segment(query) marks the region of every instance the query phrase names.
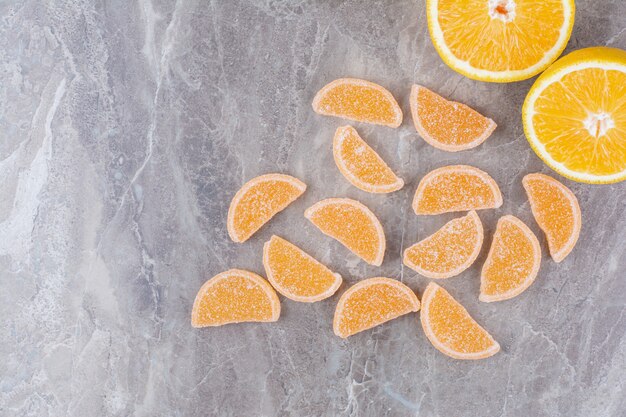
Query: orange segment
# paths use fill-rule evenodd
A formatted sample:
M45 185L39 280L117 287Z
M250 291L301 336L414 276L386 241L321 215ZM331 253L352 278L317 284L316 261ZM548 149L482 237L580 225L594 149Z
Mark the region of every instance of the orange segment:
M464 307L460 304L445 290L436 284L432 282L427 286L422 298L421 324L427 337L436 349L455 359L482 359L493 355L500 350L500 346L487 331L480 326L469 314Z
M483 229L481 221L475 211L471 211L468 215L453 220L447 223L434 234L406 249L404 253L404 264L424 276L430 278L440 279L456 276L471 266L480 252L483 240Z
M286 240L274 235L264 246L263 257L263 264L270 283L280 293L291 300L302 302L313 302L322 300L334 294L342 283L342 279L340 275L332 272L325 266L296 246Z
M231 323L248 322L273 322L278 320L280 313L280 303L278 297L270 284L258 275L248 271L236 269L232 269L221 273L208 280L200 289L194 301L191 320L193 327L218 326Z
M234 242L244 242L276 214L281 211L306 191L306 185L296 178L281 174L267 174L255 178L247 182L236 194L231 203L228 214L227 227L229 235Z
M356 187L364 191L372 193L388 193L401 189L404 184L403 180L397 177L394 173L376 152L362 139L354 128L350 126L344 126L338 128L335 134L333 144L333 153L336 164L340 171L348 181Z
M320 201L305 211L305 216L325 234L337 240L355 254L368 263L377 266L381 266L384 255L386 243L383 228L376 216L362 203L348 198L331 198Z
M541 261L541 251L538 240L531 230L520 220L513 216L507 215L499 219L490 250L482 270L481 276L480 301L487 302L499 301L512 298L520 294L533 283L538 273Z
M424 87L414 84L411 91L410 103L414 124L417 131L426 142L435 147L446 151L453 152L474 148L482 143L489 137L496 127L496 123L491 119L486 117L464 104L447 100Z
M402 123L402 112L398 104L390 92L381 86L364 80L349 78L343 78L331 82L321 89L316 95L312 104L314 111L323 115L335 116L350 120L387 126L397 128Z
M523 184L529 199L532 212L537 223L546 236L551 256L556 263L561 262L573 249L579 237L582 222L581 213L577 198L570 189L552 177L538 173L526 175L523 179Z
M376 326L408 313L419 311L420 304L415 293L404 284L394 279L378 277L364 280L350 287L341 297L337 305L333 322L333 329L335 334L340 337L345 338Z
M418 186L412 205L417 215L424 214L430 215L450 212L497 208L502 205L502 197L497 183L486 173L474 167L463 165L441 167L432 171L422 178Z

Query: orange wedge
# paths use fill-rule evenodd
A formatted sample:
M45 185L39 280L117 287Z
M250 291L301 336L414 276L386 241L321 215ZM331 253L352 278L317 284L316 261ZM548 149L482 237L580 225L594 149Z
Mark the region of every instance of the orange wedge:
M556 263L561 262L573 249L579 237L582 222L580 209L577 198L569 188L550 176L538 173L526 175L522 181L530 202L531 209L535 220L546 236L551 256Z
M427 286L422 298L422 309L420 317L422 326L427 337L434 347L443 353L455 359L482 359L492 356L500 350L500 346L487 331L480 326L469 314L464 307L460 304L445 290L436 284L432 282Z
M483 266L481 276L480 301L487 302L506 300L519 295L533 283L538 273L541 261L541 250L538 240L531 230L519 219L509 214L499 219L488 256Z
M426 88L418 85L413 85L410 98L410 103L414 124L417 131L425 141L436 148L451 152L461 151L473 148L484 142L496 128L496 124L493 120L482 115L465 104L447 100Z
M229 235L234 242L244 242L250 237L276 214L281 211L306 191L306 186L302 181L288 175L278 174L267 174L255 178L249 181L237 192L232 201L228 212L227 227Z
M403 180L397 177L394 173L376 152L362 139L354 128L350 126L344 126L338 128L335 134L333 144L333 153L336 164L343 176L354 186L364 191L372 193L387 193L396 191L402 188L404 184Z
M476 259L482 246L483 238L483 229L481 221L475 211L471 211L468 215L454 219L446 224L432 235L408 248L404 252L404 264L427 278L441 279L456 276L471 266Z
M463 165L441 167L432 171L422 178L416 191L412 206L416 214L432 215L450 212L497 208L502 205L502 197L497 183L486 173L474 167Z
M263 255L263 264L270 283L279 293L292 300L302 302L313 302L322 300L333 295L342 283L342 277L332 271L299 248L286 240L274 235L264 246Z
M398 104L390 92L381 86L364 80L349 78L343 78L331 82L321 89L314 98L312 105L315 112L323 115L334 116L350 120L369 123L397 128L402 123L402 112Z
M355 254L368 263L379 267L383 260L386 244L383 228L376 216L362 203L348 198L331 198L323 200L308 208L305 212L305 217L309 220L325 234L337 240Z
M273 322L278 320L281 308L277 294L268 282L256 274L244 270L232 269L221 273L208 280L200 289L195 299L193 307L191 320L192 326L197 328L243 322Z
M408 313L418 311L421 305L415 293L404 284L394 279L378 277L364 280L350 287L341 297L337 305L333 322L333 329L335 334L340 337L345 338L376 326Z

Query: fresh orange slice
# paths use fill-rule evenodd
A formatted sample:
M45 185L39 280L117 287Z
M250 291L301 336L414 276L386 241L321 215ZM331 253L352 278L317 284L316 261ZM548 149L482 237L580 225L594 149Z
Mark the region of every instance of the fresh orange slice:
M577 198L569 188L550 176L538 173L526 175L522 181L530 202L531 209L536 222L546 235L548 246L551 256L556 263L561 262L573 249L579 237L582 222L581 213Z
M302 302L313 302L322 300L333 295L342 283L342 277L338 274L334 273L322 264L301 249L286 240L274 235L264 246L263 255L263 264L268 278L273 287L280 293L291 300Z
M427 337L436 349L455 359L482 359L492 356L500 350L500 346L487 331L480 326L469 314L463 306L459 303L444 289L432 282L427 286L422 298L422 309L420 317L422 326Z
M191 321L193 327L198 327L218 326L231 323L248 322L272 322L277 321L280 315L280 304L277 294L268 282L258 275L248 271L236 269L232 269L221 273L208 280L198 291L193 307Z
M288 175L278 174L267 174L255 178L249 181L237 192L232 201L228 212L227 227L228 232L233 242L244 242L250 237L276 214L282 210L305 192L306 186L302 181Z
M321 201L308 208L305 212L305 216L325 234L337 240L355 254L368 263L379 267L383 260L386 244L383 228L376 216L366 206L359 202L348 198L330 198Z
M441 279L456 276L471 266L480 252L483 240L483 229L481 221L475 211L471 211L468 215L454 219L446 224L432 235L408 248L404 251L404 264L427 278Z
M345 338L411 312L417 312L421 306L415 293L408 287L399 281L388 278L378 277L364 280L350 287L341 297L337 305L333 322L333 329L335 334L340 337Z
M424 176L420 182L416 191L412 206L416 214L432 215L450 212L497 208L502 205L502 197L497 183L486 173L474 167L462 165L447 166L436 169Z
M323 115L334 116L350 120L369 123L397 128L402 123L402 110L390 92L381 86L368 81L350 78L343 78L331 82L321 89L314 98L312 105L315 112Z
M484 142L496 128L496 123L491 119L486 117L464 104L448 100L426 88L418 85L413 85L410 98L410 103L414 124L417 131L425 141L436 148L451 152L461 151L473 148Z
M488 256L483 266L481 276L480 301L487 302L506 300L517 296L529 287L534 281L538 273L541 261L541 251L539 243L533 232L519 219L509 214L499 219Z
M387 193L399 190L403 187L404 183L402 179L398 178L378 154L362 139L354 128L350 126L344 126L338 128L335 134L333 144L333 153L336 165L345 178L354 186L364 191L372 193Z

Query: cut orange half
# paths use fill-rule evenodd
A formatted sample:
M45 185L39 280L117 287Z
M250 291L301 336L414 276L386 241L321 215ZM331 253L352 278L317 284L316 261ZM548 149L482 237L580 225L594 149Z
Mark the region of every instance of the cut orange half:
M422 310L420 316L422 326L427 337L434 347L443 353L455 359L482 359L492 356L500 350L500 346L487 331L480 326L469 314L464 307L460 304L445 290L436 284L432 282L427 286L422 298Z
M416 295L409 287L394 279L378 277L364 280L350 287L341 297L337 305L333 322L334 333L339 337L346 338L357 333L374 327L408 313L418 311L421 306Z
M417 215L431 215L452 212L496 208L502 206L502 197L498 186L491 176L477 168L464 165L442 167L434 170L423 177L418 186L414 197L412 207Z
M404 264L425 277L437 279L449 278L459 274L471 266L480 252L483 240L483 229L481 221L475 211L471 211L468 215L454 219L446 224L432 235L408 248L404 251Z
M331 82L321 89L314 98L312 105L315 112L323 115L334 116L349 120L387 126L395 128L399 127L402 121L402 110L390 92L381 86L365 80L350 78L343 78Z
M509 214L499 219L488 256L483 266L481 276L480 301L487 302L506 300L517 296L529 287L535 281L541 262L541 251L539 243L533 232L519 219Z
M268 282L258 275L248 271L236 269L232 269L221 273L208 280L200 289L194 301L191 320L192 326L197 328L243 322L273 322L278 320L281 308L277 294Z
M232 201L228 211L227 228L229 235L234 242L244 242L249 238L276 214L284 209L297 198L305 192L306 186L302 181L288 175L278 174L267 174L255 178L249 181L237 192Z
M359 202L348 198L331 198L323 200L308 208L305 212L305 217L309 220L325 234L337 240L355 254L368 263L377 266L382 265L386 243L383 228L376 216L366 206Z
M274 235L264 246L263 255L263 263L268 279L272 285L279 293L292 300L302 302L316 302L327 298L333 295L342 283L342 277L338 274L334 273L322 264L301 249L286 240Z
M335 134L333 142L333 153L335 162L341 173L352 185L364 191L372 193L389 193L401 189L404 184L403 180L397 177L394 173L378 154L362 139L354 128L350 126L344 126L338 128Z
M546 236L551 257L557 263L562 261L573 249L579 237L582 222L581 213L577 198L569 188L550 176L538 173L525 175L522 182L528 196L533 215L537 223Z
M493 120L482 115L465 104L447 100L426 88L418 85L413 85L410 98L411 111L416 130L425 141L436 148L451 152L461 151L473 148L484 142L496 128L496 124Z

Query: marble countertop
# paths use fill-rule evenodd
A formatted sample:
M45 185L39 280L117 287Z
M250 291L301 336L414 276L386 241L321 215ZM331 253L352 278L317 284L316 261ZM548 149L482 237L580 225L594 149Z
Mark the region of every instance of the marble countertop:
M311 305L283 300L281 320L270 324L244 324L197 330L190 327L190 311L197 289L212 275L234 266L262 273L261 246L275 232L301 245L344 277L348 284L373 275L397 278L421 294L429 280L401 266L401 249L436 230L455 215L416 217L409 205L417 182L429 170L446 164L467 163L488 171L500 185L505 201L501 208L480 213L489 237L500 215L517 215L539 235L520 181L526 173L550 172L527 145L521 126L519 109L533 80L505 85L474 82L450 70L438 57L427 34L424 1L169 0L107 1L49 1L25 0L0 3L0 303L0 416L503 416L567 416L620 417L626 415L626 238L626 183L594 187L563 180L577 195L584 215L580 241L570 256L558 266L545 255L537 281L521 297L488 305L478 302L479 272L488 244L471 270L442 284L499 340L503 351L484 361L455 361L437 352L426 339L413 314L344 340L332 335L331 321L337 297ZM346 76L364 78L387 86L400 102L406 118L399 130L358 124L359 131L407 182L405 189L387 196L366 194L349 185L334 166L330 144L339 120L312 113L311 98L327 81ZM415 133L409 114L408 93L415 82L479 109L499 124L494 136L473 151L450 154L430 147ZM306 207L330 195L360 199L381 218L389 247L382 268L368 266L310 225L302 215ZM226 213L233 194L246 180L266 172L283 172L302 178L309 186L305 195L244 244L231 243L226 231ZM626 2L619 0L578 0L575 27L567 51L598 44L626 48Z

